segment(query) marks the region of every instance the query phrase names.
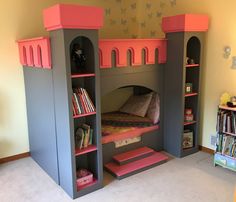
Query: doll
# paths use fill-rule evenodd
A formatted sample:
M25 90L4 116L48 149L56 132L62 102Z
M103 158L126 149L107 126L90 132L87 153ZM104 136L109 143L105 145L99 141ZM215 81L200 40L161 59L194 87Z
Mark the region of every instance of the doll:
M76 66L76 67L80 68L84 68L85 66L86 57L85 56L82 49L80 48L80 44L75 43L73 46L72 51L72 56L71 54L72 60L73 62L74 60L74 62Z

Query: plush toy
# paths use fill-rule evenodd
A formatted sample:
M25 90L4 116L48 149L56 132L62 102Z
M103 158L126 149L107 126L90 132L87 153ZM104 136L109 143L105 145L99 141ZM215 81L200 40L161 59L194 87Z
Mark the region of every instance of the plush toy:
M81 50L80 44L75 43L73 46L72 51L71 58L72 56L72 61L74 61L74 62L76 66L76 67L80 68L84 68L85 66L86 58L84 54L82 48Z

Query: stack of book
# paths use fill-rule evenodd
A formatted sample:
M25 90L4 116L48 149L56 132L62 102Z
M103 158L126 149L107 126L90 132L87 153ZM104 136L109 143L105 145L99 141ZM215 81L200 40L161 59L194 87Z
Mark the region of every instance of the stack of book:
M219 133L217 137L216 150L218 152L223 154L224 155L230 156L232 157L236 157L236 137L235 137L221 133Z
M232 111L220 110L219 111L217 117L217 131L221 133L229 133L236 134L236 113Z
M93 134L93 130L90 126L86 124L81 124L83 125L76 130L75 139L75 147L81 149L88 147L88 145L92 145Z
M89 96L87 92L84 88L77 88L73 89L72 103L73 105L73 114L74 116L78 115L83 114L94 112L95 112L95 107Z

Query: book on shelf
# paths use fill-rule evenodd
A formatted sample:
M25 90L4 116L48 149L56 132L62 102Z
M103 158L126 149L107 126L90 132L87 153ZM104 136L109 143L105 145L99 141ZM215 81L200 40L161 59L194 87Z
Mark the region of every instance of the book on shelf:
M83 114L94 112L95 112L95 107L86 89L82 88L74 88L73 91L72 99L73 115L74 116L78 115Z
M217 116L217 124L216 128L218 132L228 133L235 134L236 134L236 112L224 110L219 110Z
M217 137L216 148L216 152L218 152L224 155L231 156L229 157L234 157L235 159L236 155L236 137L221 133L218 133Z
M76 131L75 136L75 147L81 149L86 148L90 145L92 145L93 133L93 129L89 126L91 125L86 124L82 124Z

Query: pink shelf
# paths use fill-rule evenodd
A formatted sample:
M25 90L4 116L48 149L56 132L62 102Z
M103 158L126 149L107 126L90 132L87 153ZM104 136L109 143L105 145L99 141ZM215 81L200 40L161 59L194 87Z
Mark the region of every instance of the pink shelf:
M187 64L186 67L188 68L195 67L199 67L201 65L197 64Z
M79 191L86 188L91 186L97 183L97 179L95 178L92 179L94 180L90 183L80 186L77 185L77 191Z
M197 121L192 121L190 122L184 122L184 126L189 125L195 124L196 122Z
M78 118L87 116L94 115L97 113L95 112L89 112L91 113L82 114L73 116L73 118Z
M84 154L98 150L96 149L98 148L94 145L90 145L86 148L78 149L79 148L75 149L75 156L83 155Z
M71 75L71 78L76 78L89 77L95 77L95 74L93 73L88 73L86 74L75 74Z
M198 93L189 93L184 95L186 96L184 97L189 97L198 95Z
M219 108L222 109L234 111L236 111L236 108L229 107L224 105L220 105Z

